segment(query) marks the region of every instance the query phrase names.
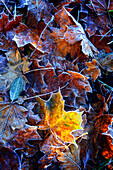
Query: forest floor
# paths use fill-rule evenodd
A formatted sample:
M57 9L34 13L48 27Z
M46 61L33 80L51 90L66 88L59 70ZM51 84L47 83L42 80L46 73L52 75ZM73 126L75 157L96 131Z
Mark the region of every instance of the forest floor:
M0 170L44 170L100 170L113 169L113 91L113 4L113 0L17 0L1 0L0 3Z

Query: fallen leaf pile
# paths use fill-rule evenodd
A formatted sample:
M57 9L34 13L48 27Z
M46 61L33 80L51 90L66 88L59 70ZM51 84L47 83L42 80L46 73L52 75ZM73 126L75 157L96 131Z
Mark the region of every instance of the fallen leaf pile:
M30 0L26 1L22 0L16 1L15 0L9 1L1 0L0 5L0 169L6 170L9 169L27 170L42 169L50 170L54 169L63 170L88 170L113 169L113 99L112 95L113 87L113 4L112 0L64 0L60 1L46 0Z

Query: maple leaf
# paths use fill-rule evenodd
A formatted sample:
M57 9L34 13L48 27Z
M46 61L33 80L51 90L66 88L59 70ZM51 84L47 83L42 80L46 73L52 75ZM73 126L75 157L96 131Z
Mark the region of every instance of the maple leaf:
M50 20L52 16L52 15L56 9L52 3L49 3L45 1L39 0L38 0L37 4L38 3L37 5L36 3L34 8L30 8L30 4L29 7L29 9L27 17L27 23L30 28L35 27L35 29L37 24L38 26L38 21L39 23L42 19L46 25Z
M20 24L14 31L15 31L15 34L13 38L13 42L14 40L19 48L20 47L26 46L25 45L30 43L32 46L36 48L38 44L39 38L38 34L34 31L33 31L26 26L25 24L21 23ZM43 53L45 52L43 51L41 46L40 45L39 43L39 47L36 49L38 50Z
M53 27L53 32L54 33L50 34L54 36L56 40L55 41L57 44L57 48L54 50L61 51L59 52L65 51L63 52L65 55L70 52L71 54L72 49L74 50L74 48L78 48L76 42L80 42L81 41L80 45L82 46L82 52L87 56L93 56L93 52L98 52L96 48L93 45L87 38L83 29L83 28L80 23L78 23L68 11L64 8L57 13L56 16L57 20L59 16L59 20L58 21L56 20L57 23L60 24L61 28L60 29L56 28L54 29ZM71 55L73 55L77 54L73 52L73 54ZM76 52L78 52L79 51L74 51Z
M89 68L85 69L84 69L83 73L87 76L91 76L94 82L97 78L97 77L101 75L101 73L96 60L94 59L93 58L92 62L85 62L85 65Z
M67 71L72 77L72 79L69 84L65 89L62 89L62 95L67 98L66 100L66 104L71 106L75 106L73 107L77 108L81 105L84 105L85 103L85 99L87 95L87 92L91 92L92 90L88 81L86 80L89 79L85 76L77 72L73 71ZM69 98L70 96L70 100Z
M82 117L81 119L82 112L77 111L70 111L68 112L64 111L64 102L61 95L60 91L57 93L52 95L52 97L46 103L45 124L46 122L52 131L55 136L55 134L57 135L65 142L74 142L74 138L73 137L70 133L72 132L72 130L78 129L82 129L81 125ZM39 127L40 129L40 125L39 123ZM42 130L42 127L41 128Z
M50 164L52 160L54 160L55 157L57 157L57 158L60 162L60 168L63 169L69 169L71 170L76 169L78 170L79 168L79 149L73 144L72 144L68 146L66 146L62 141L61 142L59 138L55 138L55 136L51 134L43 143L40 147L41 151L45 153L45 154L39 161L40 164L43 164L44 168L48 167L47 163L48 164Z
M106 52L111 52L111 50L109 46L106 44L112 40L112 32L110 31L112 26L112 23L110 18L109 11L108 13L110 6L110 0L109 2L104 0L94 1L96 0L92 0L88 3L90 4L86 4L82 3L81 6L81 16L83 12L85 15L85 17L82 17L81 21L83 22L84 20L85 30L87 31L90 41L99 49L105 49ZM107 6L108 3L108 8ZM101 39L101 44L100 42ZM104 39L103 37L104 35Z
M85 19L82 19L87 22L86 29L89 35L93 35L89 33L93 32L91 33L95 34L95 30L94 33L91 29L91 28L92 27L94 31L94 28L100 32L100 34L104 34L109 31L110 27L111 24L112 26L111 22L106 13L107 13L110 7L110 3L104 0L91 0L88 5L87 3L86 6L87 6L93 11L96 13L95 18L94 16L94 12L93 15L90 13L88 15ZM108 3L108 7L107 5ZM91 25L91 27L89 26Z
M24 107L17 104L8 105L6 104L3 105L3 103L1 100L0 107L0 113L1 111L0 120L0 140L3 142L5 142L13 137L14 133L13 135L15 129L17 128L18 129L22 129L20 128L24 127L26 120L27 122L26 116L27 116L25 112L28 110Z

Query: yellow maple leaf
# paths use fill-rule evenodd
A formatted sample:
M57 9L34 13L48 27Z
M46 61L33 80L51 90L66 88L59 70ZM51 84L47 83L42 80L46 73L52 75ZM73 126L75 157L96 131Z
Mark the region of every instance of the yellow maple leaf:
M45 119L45 123L47 122L51 130L54 135L58 135L64 142L74 142L74 138L71 133L73 130L82 129L81 125L82 117L81 118L82 113L77 110L75 111L70 111L66 112L64 109L64 101L60 92L60 90L58 93L52 94L52 95L49 101L46 102L46 108Z

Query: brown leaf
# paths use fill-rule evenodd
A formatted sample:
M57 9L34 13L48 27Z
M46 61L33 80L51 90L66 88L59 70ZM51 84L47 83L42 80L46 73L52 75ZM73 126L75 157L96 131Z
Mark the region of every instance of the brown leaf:
M111 137L105 136L107 135L103 136L102 134L106 132L108 129L108 125L111 125L113 116L111 115L102 115L98 117L97 116L90 127L89 125L89 137L87 149L87 152L89 152L89 158L92 158L92 160L95 160L95 158L98 152L98 147L101 147L102 148L102 152L106 159L107 157L112 158L112 153L111 155L113 148L113 146L111 142ZM103 138L107 141L105 143L104 140L101 139Z
M15 135L14 136L10 141L11 148L13 145L13 147L18 148L22 148L26 147L26 142L29 140L42 140L40 136L37 131L37 126L35 126L25 125L24 127L20 129L16 129L15 131Z
M17 105L17 104L10 105L4 104L3 106L3 101L1 101L0 106L1 111L0 122L0 139L3 143L12 138L14 134L14 130L17 129L22 129L20 128L24 127L26 120L27 122L26 116L27 116L25 112L28 110L25 107Z
M12 41L6 38L6 36L2 33L0 33L0 49L3 51L8 51L12 46Z
M60 161L61 169L76 169L78 170L79 168L79 164L78 166L79 160L79 149L73 144L72 144L69 146L67 146L62 142L58 139L57 139L52 135L50 135L44 142L42 146L41 147L41 151L45 153L46 155L43 156L39 161L39 163L43 163L45 165L51 162L56 156L59 161Z
M13 31L15 31L15 35L13 39L13 41L15 41L18 47L22 47L30 43L32 46L36 48L38 44L39 38L38 34L30 29L25 25L23 23L19 23L21 24ZM43 53L45 52L42 50L42 46L40 46L41 41L40 39L39 47L36 49L38 50Z
M55 41L57 45L57 47L58 48L54 49L61 53L63 53L63 56L67 54L67 53L71 53L72 57L73 56L77 53L79 56L79 52L78 50L72 53L73 50L78 48L77 46L77 42L80 42L80 44L82 48L82 52L87 56L92 56L93 54L93 52L98 52L96 48L93 45L87 38L83 29L80 23L78 23L68 11L64 8L63 9L59 11L56 15L57 20L56 21L60 26L62 28L58 29L59 28L53 28L53 33L50 35L53 35L55 37Z

